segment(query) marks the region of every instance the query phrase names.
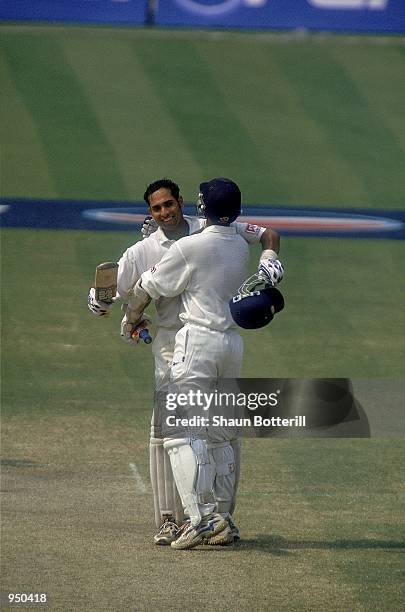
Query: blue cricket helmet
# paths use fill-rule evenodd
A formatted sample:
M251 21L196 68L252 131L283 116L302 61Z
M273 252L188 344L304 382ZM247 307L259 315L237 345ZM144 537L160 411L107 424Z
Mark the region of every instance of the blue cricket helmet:
M273 286L269 284L258 274L255 274L248 278L239 289L237 294L230 300L229 305L231 314L233 319L237 325L245 329L259 329L271 322L275 314L284 308L284 299L280 291Z
M215 220L219 223L228 224L234 221L241 213L241 193L237 184L231 180L226 178L216 178L200 184L200 191L197 204L197 209L198 213Z

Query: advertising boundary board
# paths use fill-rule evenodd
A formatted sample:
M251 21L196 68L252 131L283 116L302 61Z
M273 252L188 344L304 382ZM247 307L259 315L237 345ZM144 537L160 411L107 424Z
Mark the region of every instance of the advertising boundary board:
M7 21L58 22L128 25L151 25L208 28L223 28L273 30L296 30L346 32L405 33L405 3L401 0L138 0L0 0L0 20Z

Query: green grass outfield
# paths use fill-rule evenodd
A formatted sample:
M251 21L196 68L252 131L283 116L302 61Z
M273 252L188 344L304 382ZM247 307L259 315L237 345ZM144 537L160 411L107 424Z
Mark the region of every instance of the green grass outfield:
M117 258L140 233L10 229L2 231L2 492L2 591L47 593L54 610L171 610L400 611L404 600L404 488L401 473L405 455L403 439L246 440L236 519L243 537L237 549L174 551L154 547L148 467L148 429L152 392L153 361L147 345L131 350L118 337L120 311L105 320L92 317L85 306L87 290L99 261ZM240 183L246 203L405 209L404 38L307 37L96 28L1 26L3 118L1 130L2 196L140 200L146 184L162 174L178 180L188 201L193 201L199 180L227 174ZM245 377L332 377L400 379L405 359L403 292L404 245L402 241L305 238L282 238L286 310L261 332L245 333ZM254 251L250 262L253 270L259 252Z
M152 176L168 175L179 179L187 199L194 199L201 178L223 175L237 178L246 202L255 203L403 208L405 187L404 67L405 55L404 37L303 37L255 35L97 28L1 26L3 112L8 120L2 122L2 196L139 199Z

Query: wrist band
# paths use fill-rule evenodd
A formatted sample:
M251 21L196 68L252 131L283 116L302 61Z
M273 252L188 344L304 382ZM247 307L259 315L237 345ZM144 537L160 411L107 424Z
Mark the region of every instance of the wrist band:
M260 258L260 260L267 259L274 260L278 259L278 255L274 250L270 249L266 249L262 251Z

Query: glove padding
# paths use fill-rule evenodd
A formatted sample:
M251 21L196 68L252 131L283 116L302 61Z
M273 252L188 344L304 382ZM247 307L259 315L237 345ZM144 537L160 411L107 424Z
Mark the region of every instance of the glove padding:
M135 324L128 321L127 315L125 314L121 322L121 336L124 341L134 346L138 345L140 341L139 332L143 329L147 328L151 320L149 316L144 314Z
M158 229L158 225L156 221L154 220L152 216L149 215L145 217L141 230L141 231L143 238L144 239L148 237L152 234Z
M90 287L88 294L88 299L87 301L89 310L96 316L103 316L108 315L111 310L113 306L113 302L109 303L101 301L96 300L95 295L95 287Z
M259 262L258 269L258 274L265 280L269 282L273 285L278 284L283 279L284 273L284 269L282 263L277 259L264 259Z

